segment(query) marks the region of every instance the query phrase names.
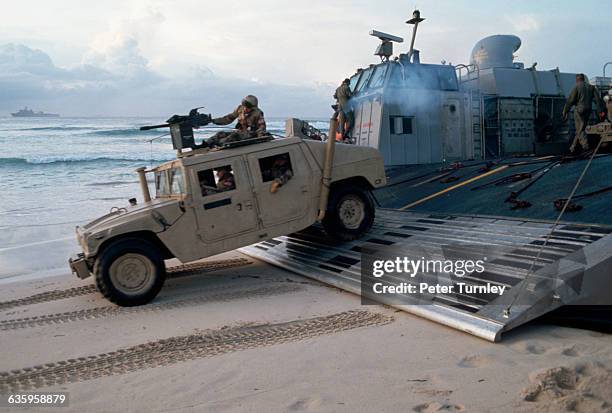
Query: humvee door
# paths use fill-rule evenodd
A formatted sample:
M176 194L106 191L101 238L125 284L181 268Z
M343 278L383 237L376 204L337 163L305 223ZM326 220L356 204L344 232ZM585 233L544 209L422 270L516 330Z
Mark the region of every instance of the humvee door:
M314 211L313 200L318 194L312 193L313 183L315 179L301 149L297 144L254 153L248 155L248 160L258 203L260 210L260 215L263 225L267 228L271 226L305 218L309 211ZM271 193L270 188L276 178L283 182L275 193ZM310 225L309 221L306 226Z
M194 166L191 172L193 197L199 235L205 242L210 243L234 237L238 235L256 231L258 227L258 220L252 191L244 161L241 157L231 157ZM253 243L259 239L254 235ZM228 240L224 244L233 241ZM239 243L239 239L234 240Z

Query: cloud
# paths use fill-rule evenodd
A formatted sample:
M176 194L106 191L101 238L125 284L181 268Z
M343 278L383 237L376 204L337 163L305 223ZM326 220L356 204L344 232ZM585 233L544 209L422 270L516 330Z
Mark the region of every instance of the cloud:
M63 74L63 71L54 66L49 56L40 50L29 48L23 45L15 44L7 44L0 47L0 73L29 73L35 75L51 75L55 76Z
M204 65L194 65L180 77L170 77L162 75L151 69L148 60L141 55L138 41L129 33L115 34L84 55L81 64L71 68L57 67L45 52L23 45L9 44L0 47L0 109L7 112L24 105L48 111L56 111L66 115L92 116L111 115L121 116L160 115L185 112L192 107L206 105L210 111L216 114L225 113L233 109L243 96L250 93L258 95L263 109L270 116L324 116L328 111L332 86L323 84L312 87L289 86L250 80L218 77Z
M141 53L140 42L155 36L155 27L165 20L163 15L151 9L147 9L137 18L127 19L123 18L115 19L110 22L108 30L98 34L92 42L89 49L83 56L82 63L107 70L111 72L120 73L127 77L137 77L151 74L149 62Z
M540 21L534 15L528 14L519 14L521 15L506 16L506 21L511 24L513 29L518 32L524 33L525 32L530 32L539 30L541 26Z

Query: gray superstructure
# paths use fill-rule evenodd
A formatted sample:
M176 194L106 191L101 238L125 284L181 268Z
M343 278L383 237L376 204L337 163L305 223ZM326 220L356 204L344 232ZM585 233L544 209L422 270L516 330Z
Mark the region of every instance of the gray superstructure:
M526 69L523 63L514 61L514 54L521 45L521 39L513 35L496 35L487 37L477 42L472 52L469 64L421 64L419 50L413 49L393 57L392 42L403 42L401 38L373 30L370 34L382 40L375 53L382 61L357 70L349 80L353 95L351 102L355 117L354 144L377 147L382 153L387 166L422 164L529 154L558 154L566 150L574 125L562 122L563 105L574 83L575 73L562 72L558 69L538 71L535 64ZM422 20L411 19L409 23L416 25ZM413 46L415 31L411 42Z

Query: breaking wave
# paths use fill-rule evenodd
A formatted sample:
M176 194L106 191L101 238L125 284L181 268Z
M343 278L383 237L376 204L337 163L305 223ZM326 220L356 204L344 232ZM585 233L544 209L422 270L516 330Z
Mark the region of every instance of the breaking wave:
M52 127L34 127L28 128L10 129L7 130L11 131L15 130L18 131L67 131L90 130L98 128L83 126L54 126Z
M117 136L146 136L157 133L161 135L165 130L159 131L154 130L153 132L149 131L140 131L137 126L133 128L117 129L109 129L92 131L86 134L88 135L99 136L108 136L112 137Z
M16 158L12 157L8 158L0 158L0 166L5 165L40 165L66 163L106 162L138 162L147 163L152 161L155 162L163 162L175 159L172 153L166 156L157 154L152 157L146 158L141 155L129 156L116 156L109 157L93 155L89 157L56 157L52 156L46 157Z

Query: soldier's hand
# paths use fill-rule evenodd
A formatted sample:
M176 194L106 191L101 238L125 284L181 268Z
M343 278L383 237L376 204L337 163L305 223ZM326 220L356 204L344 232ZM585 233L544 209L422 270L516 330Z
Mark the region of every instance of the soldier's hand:
M606 117L606 113L604 112L600 112L599 114L600 120L603 120L601 121L605 120Z

